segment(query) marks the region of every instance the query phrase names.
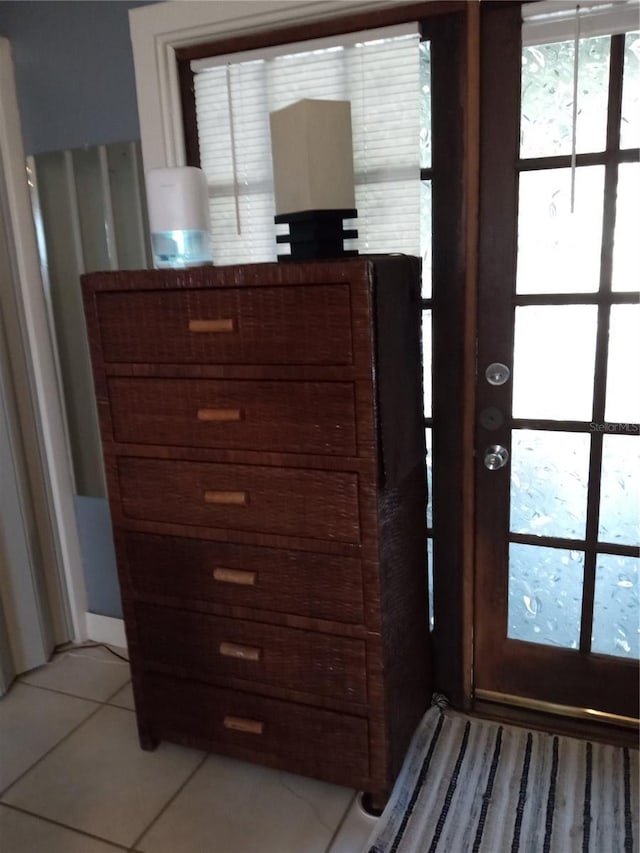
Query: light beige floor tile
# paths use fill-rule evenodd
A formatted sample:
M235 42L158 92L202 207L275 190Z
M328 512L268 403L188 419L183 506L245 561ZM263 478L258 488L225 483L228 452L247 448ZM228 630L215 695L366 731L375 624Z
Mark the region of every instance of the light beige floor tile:
M8 694L0 700L0 791L2 791L59 741L99 707L96 703L15 682Z
M359 794L354 799L346 816L327 853L363 853L368 849L367 842L375 827L378 818L369 815L362 810Z
M218 756L210 756L156 823L137 845L137 849L149 853L271 853L324 853L353 796L352 790Z
M129 683L108 700L109 704L124 708L131 710L135 710L132 687L131 683Z
M20 681L31 685L50 689L97 701L104 701L112 695L130 679L129 664L110 653L107 649L101 647L73 649L57 655L47 665L31 671L20 677Z
M4 853L116 853L123 849L32 816L14 810L5 806L0 806L0 850Z
M138 742L135 716L131 711L109 706L104 707L19 780L5 795L4 801L77 829L123 845L131 845L157 815L201 761L203 753L164 743L154 752L141 751Z

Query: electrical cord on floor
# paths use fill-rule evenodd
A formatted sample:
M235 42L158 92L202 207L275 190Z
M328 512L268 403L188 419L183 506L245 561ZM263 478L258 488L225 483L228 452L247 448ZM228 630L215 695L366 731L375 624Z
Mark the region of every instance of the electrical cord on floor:
M72 642L56 645L53 652L54 655L63 653L69 651L73 651L94 648L104 648L116 657L126 662L129 662L129 658L121 654L105 643L95 642L76 644Z

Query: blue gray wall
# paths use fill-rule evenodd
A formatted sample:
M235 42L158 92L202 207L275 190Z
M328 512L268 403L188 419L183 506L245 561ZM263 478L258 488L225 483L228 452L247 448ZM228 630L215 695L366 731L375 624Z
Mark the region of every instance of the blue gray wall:
M137 139L139 134L133 62L129 35L128 10L148 3L104 0L89 3L84 0L48 2L0 0L0 34L11 40L25 148L27 154Z

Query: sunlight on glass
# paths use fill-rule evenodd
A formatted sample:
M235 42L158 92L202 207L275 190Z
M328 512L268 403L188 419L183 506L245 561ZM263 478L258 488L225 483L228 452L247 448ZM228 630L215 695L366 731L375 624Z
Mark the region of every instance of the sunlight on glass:
M512 543L509 552L508 638L560 647L577 649L579 644L581 615L584 560L584 552Z
M604 166L578 167L576 175L574 213L570 210L571 196L571 168L521 173L520 180L516 293L523 294L596 292L599 288L604 186Z
M627 33L625 41L625 49L621 123L621 137L620 144L621 148L640 147L640 31Z
M600 554L597 559L594 604L592 643L592 651L621 657L637 659L640 657L640 602L638 588L640 565L640 558L634 557Z
M597 307L589 305L564 305L560 306L528 306L516 308L513 381L513 417L518 418L538 418L556 420L570 420L591 421L592 409L597 313Z
M511 469L511 513L510 528L512 532L575 539L581 539L585 536L590 444L590 436L585 434L532 430L514 430L512 434Z
M624 163L619 166L616 205L616 219L614 237L612 287L613 291L640 291L640 244L638 237L640 226L640 163Z
M614 305L611 309L607 374L605 417L606 421L640 424L640 305Z
M635 546L640 545L640 436L635 435L604 435L603 440L599 526L598 537L600 542Z
M521 158L571 154L573 126L574 44L572 40L544 45L528 46L523 47L521 87ZM581 39L579 45L578 90L578 108L576 126L576 149L578 153L605 149L608 92L610 36Z
M432 155L431 148L432 131L431 126L431 65L430 42L421 42L419 46L420 77L420 168L430 168Z
M433 526L433 512L432 514L433 499L432 495L433 491L433 482L432 465L433 461L432 450L432 429L428 428L425 431L426 446L427 454L426 460L427 476L427 485L428 493L426 519L427 521L427 528L431 529Z
M422 297L426 299L431 298L432 293L432 180L421 181L420 200L420 249L422 261Z
M423 310L422 329L422 343L423 355L422 357L423 369L424 417L432 417L432 313L430 309Z

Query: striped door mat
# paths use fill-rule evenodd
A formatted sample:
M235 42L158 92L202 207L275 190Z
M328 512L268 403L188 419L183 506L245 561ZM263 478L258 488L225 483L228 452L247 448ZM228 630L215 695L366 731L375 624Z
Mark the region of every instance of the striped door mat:
M365 848L366 853L567 853L638 853L638 751L544 733L472 718L445 708L431 707L416 733L388 804Z

